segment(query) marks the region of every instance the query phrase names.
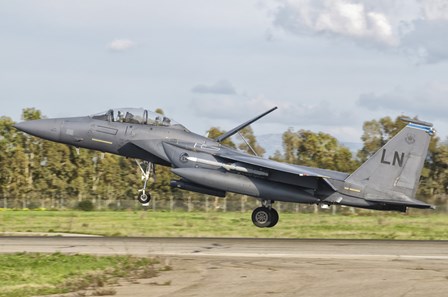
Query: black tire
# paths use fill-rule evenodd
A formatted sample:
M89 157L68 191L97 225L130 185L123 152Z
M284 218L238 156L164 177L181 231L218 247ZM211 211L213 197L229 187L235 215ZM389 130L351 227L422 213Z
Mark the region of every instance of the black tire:
M279 215L277 211L275 210L277 209L272 208L270 209L272 216L271 222L269 226L266 227L270 228L273 227L278 223L279 219Z
M270 226L272 219L272 213L269 208L263 207L258 207L253 211L252 216L252 221L254 225L261 228L268 227Z
M138 197L138 201L142 204L146 204L150 202L151 200L151 196L149 192L147 196L144 192L143 194L142 194Z

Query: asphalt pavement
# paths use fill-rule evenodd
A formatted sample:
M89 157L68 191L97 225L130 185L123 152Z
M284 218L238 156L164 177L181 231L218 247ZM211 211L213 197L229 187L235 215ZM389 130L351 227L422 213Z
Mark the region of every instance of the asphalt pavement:
M2 236L0 240L0 253L31 252L40 252L85 253L101 255L128 255L158 257L172 267L171 271L163 272L158 278L129 283L122 283L116 289L116 296L230 296L382 296L447 296L448 288L448 241L327 240L273 239L234 238L137 238L64 236L60 237L14 236Z

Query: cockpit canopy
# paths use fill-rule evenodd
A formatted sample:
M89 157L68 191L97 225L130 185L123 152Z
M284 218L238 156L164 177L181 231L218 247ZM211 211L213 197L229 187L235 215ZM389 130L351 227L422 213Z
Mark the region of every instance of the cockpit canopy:
M181 127L185 129L182 125L161 114L157 113L141 108L118 108L116 109L111 109L106 112L104 112L90 116L94 119L107 121L114 122L120 122L127 123L148 125L159 126L177 126Z

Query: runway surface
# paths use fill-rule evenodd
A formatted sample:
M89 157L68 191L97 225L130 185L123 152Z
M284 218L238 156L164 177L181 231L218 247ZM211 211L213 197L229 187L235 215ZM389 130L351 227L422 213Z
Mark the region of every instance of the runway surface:
M0 237L0 251L4 253L23 252L41 252L86 253L102 255L121 255L125 254L143 256L209 256L232 257L259 257L282 258L338 258L354 259L369 258L392 259L416 259L414 258L448 260L448 241L390 241L368 240L313 240L279 239L225 238L156 238L100 237L27 237Z
M138 284L125 284L117 288L117 296L164 296L273 296L447 296L448 288L448 241L406 241L328 240L264 239L228 238L115 238L93 237L0 237L0 253L37 252L88 253L102 255L124 254L142 256L158 256L172 266L172 271L164 272L156 279L148 280ZM167 286L156 285L169 282Z

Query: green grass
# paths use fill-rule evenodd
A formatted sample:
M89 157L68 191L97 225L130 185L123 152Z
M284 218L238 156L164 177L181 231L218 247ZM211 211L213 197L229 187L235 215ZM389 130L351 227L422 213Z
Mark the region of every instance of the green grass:
M149 236L190 237L202 236L209 237L252 237L275 238L323 238L346 239L401 239L424 240L448 240L448 214L407 214L376 212L363 212L356 214L342 214L332 215L328 213L311 214L307 213L281 213L278 225L273 228L255 228L251 221L251 213L227 212L192 212L117 211L113 212L49 211L0 211L0 232L63 232L112 236Z
M48 254L20 253L16 254L0 254L0 297L22 297L63 293L78 291L88 289L105 290L112 291L104 287L114 282L121 277L143 277L156 276L157 272L154 267L155 260L147 258L139 258L127 256L103 256L105 257L86 255L65 255L60 253ZM152 274L147 272L152 270Z

